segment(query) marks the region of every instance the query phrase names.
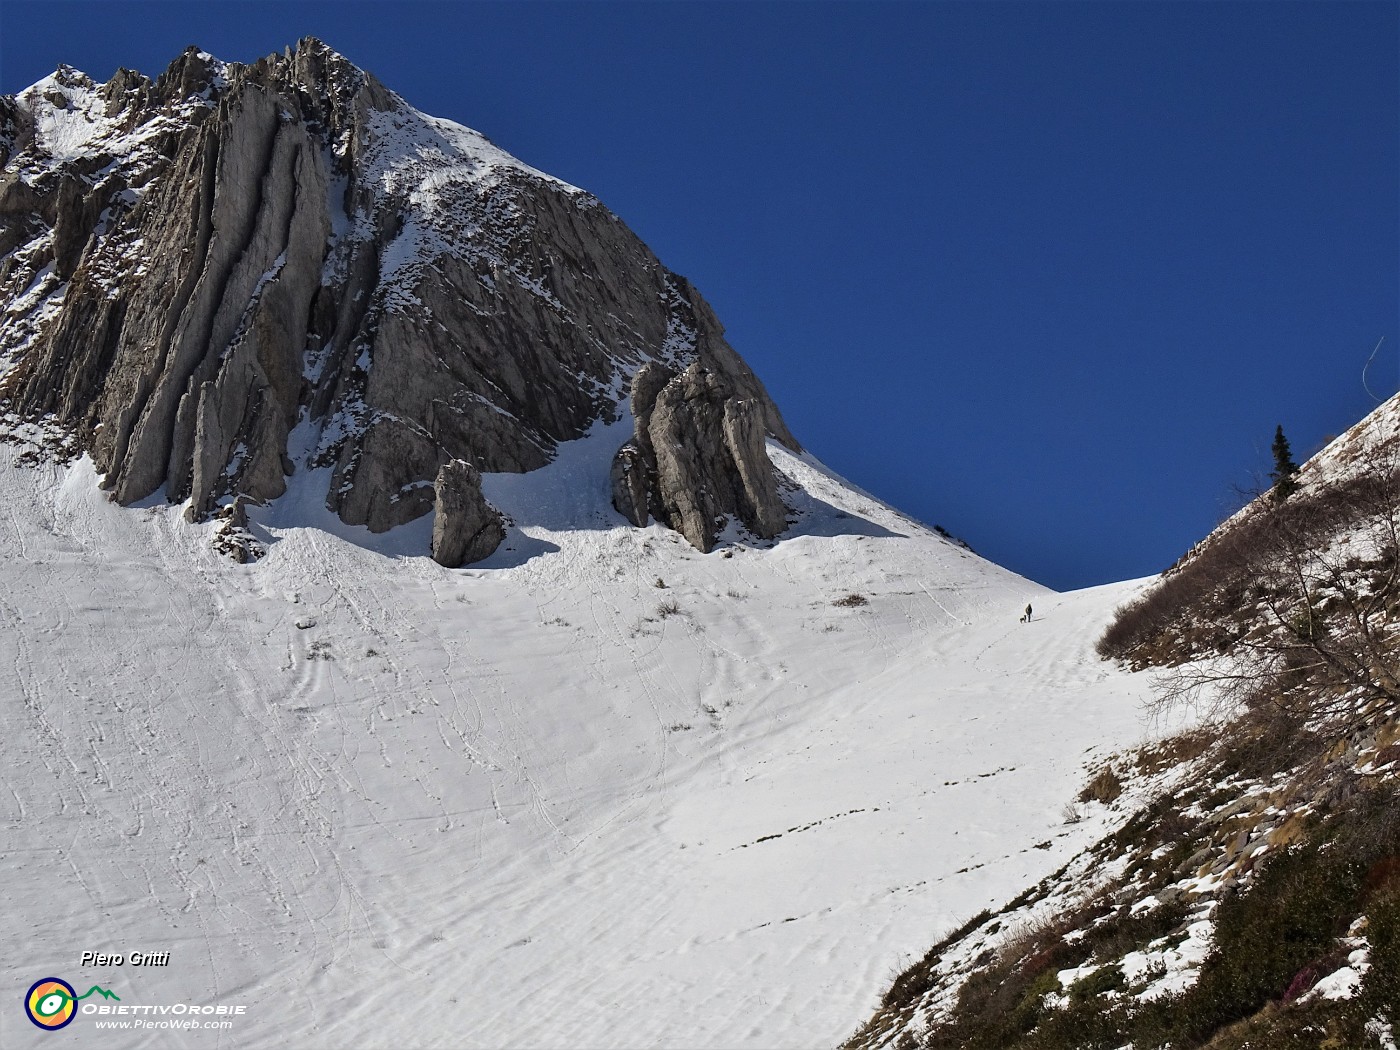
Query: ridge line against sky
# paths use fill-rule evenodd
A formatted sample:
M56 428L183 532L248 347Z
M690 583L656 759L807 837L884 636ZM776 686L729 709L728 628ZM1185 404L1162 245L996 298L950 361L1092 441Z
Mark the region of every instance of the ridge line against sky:
M426 112L475 127L524 162L593 192L713 303L734 345L765 381L800 441L850 480L928 522L944 525L992 560L1060 589L1160 571L1232 509L1232 487L1266 471L1274 425L1283 424L1300 459L1374 406L1360 378L1378 338L1385 340L1366 378L1382 398L1400 387L1400 8L1395 3L871 4L34 3L9 0L0 9L0 91L16 92L66 62L103 81L122 65L155 76L191 42L227 61L250 61L314 34Z

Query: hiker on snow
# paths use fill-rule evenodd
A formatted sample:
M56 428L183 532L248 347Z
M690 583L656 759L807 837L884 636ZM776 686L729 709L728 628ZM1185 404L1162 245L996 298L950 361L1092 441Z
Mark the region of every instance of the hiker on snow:
M1032 607L1029 603L1024 610L1023 622L1030 622L1032 617Z

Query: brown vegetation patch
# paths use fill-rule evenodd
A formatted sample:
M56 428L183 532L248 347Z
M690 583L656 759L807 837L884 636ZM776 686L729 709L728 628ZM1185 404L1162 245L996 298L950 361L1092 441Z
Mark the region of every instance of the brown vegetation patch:
M1121 796L1124 783L1112 766L1105 766L1087 783L1078 796L1079 801L1084 802L1094 801L1104 804L1109 804Z

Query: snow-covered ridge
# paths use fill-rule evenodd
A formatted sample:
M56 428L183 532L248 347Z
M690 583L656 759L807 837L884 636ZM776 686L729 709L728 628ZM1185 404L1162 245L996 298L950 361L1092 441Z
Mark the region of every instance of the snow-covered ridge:
M68 67L61 67L57 72L42 79L16 96L19 107L35 121L35 144L39 152L47 155L56 164L68 163L94 155L100 145L114 144L121 134L120 123L107 116L105 100L99 88L87 75Z
M515 171L553 183L570 192L583 194L582 190L524 163L498 147L479 132L453 121L424 114L394 94L397 105L392 109L375 113L370 117L371 144L367 165L370 175L392 190L406 191L416 200L434 201L444 186L463 181L480 182L499 179L505 171Z
M1373 466L1372 457L1388 455L1400 462L1400 392L1380 404L1356 425L1332 441L1302 465L1299 479L1305 484L1313 477L1331 483L1342 482Z
M129 169L155 159L150 147L157 136L172 132L189 120L192 107L211 107L215 93L226 85L227 64L200 53L210 64L211 87L197 94L173 101L171 108L134 123L128 108L133 93L146 79L126 72L109 82L99 83L83 72L66 65L13 96L17 107L32 123L33 139L27 150L20 177L31 183L41 174L72 167L96 182L113 170ZM107 162L107 170L92 171L86 162L96 160Z
M574 194L584 191L518 160L479 132L454 121L422 113L395 92L385 92L391 106L370 115L370 174L391 191L428 193L449 182L498 180L505 172L516 172L550 182ZM123 117L122 107L110 99L109 82L95 82L87 73L63 64L58 70L15 94L16 105L34 121L34 152L55 167L97 156L128 157L137 145L158 130L143 124L133 129ZM247 68L244 63L226 62L197 49L191 54L208 68L208 85L187 100L216 106L238 70ZM348 67L348 72L364 77L364 72L336 51L313 41L326 61Z
M408 202L409 224L387 251L383 263L386 280L408 265L427 263L444 254L462 254L465 244L483 231L463 224L461 202L453 190L485 193L512 174L540 180L578 197L581 207L596 204L596 199L582 190L520 161L478 132L454 121L425 114L394 92L382 92L385 108L368 111L359 157L362 181L374 188L369 206L355 209L341 235L368 237L373 233L374 210L401 201ZM16 107L32 125L32 136L18 175L30 185L47 173L75 170L94 187L115 172L140 189L127 191L133 205L148 188L148 171L159 158L153 147L159 139L190 123L193 108L216 108L242 63L227 63L206 52L193 49L186 55L205 66L204 87L157 113L134 121L129 105L137 89L151 82L126 70L112 82L96 82L86 73L66 65L14 95ZM316 49L324 62L340 65L340 80L364 80L368 75L335 51L314 40L301 45ZM344 138L331 144L333 152L344 160L350 145ZM93 160L105 166L93 170Z
M547 182L578 198L581 206L594 202L590 194L518 161L477 132L455 122L426 115L395 96L395 107L370 113L367 123L368 139L361 157L366 181L375 186L377 206L395 199L409 203L404 228L381 255L381 278L403 304L415 302L411 290L415 268L446 255L482 261L496 273L505 273L543 297L549 294L538 282L513 268L493 228L514 219L518 229L519 214L501 214L507 203L496 208L489 226L478 218L478 212L462 195L472 199L489 192L510 175L523 175ZM366 209L353 218L354 235L366 237L372 234L373 209Z

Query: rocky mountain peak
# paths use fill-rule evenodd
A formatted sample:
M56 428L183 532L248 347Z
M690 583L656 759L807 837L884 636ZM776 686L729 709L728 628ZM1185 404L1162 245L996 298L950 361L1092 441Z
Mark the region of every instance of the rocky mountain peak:
M380 532L441 508L475 508L480 472L529 471L549 462L557 445L622 415L633 379L649 363L666 371L656 404L637 415L638 471L615 489L615 503L635 523L654 515L706 550L730 516L762 536L775 536L786 523L764 438L798 447L761 383L723 338L723 329L704 300L591 195L523 164L469 128L423 114L321 41L310 37L252 64L226 63L192 45L154 81L124 69L103 85L67 67L24 92L0 99L0 142L7 158L0 180L0 406L11 429L36 420L90 452L113 498L125 504L161 493L197 520L240 497L251 505L276 500L297 471L325 471L326 505L346 522Z
M211 93L216 86L226 67L213 56L194 45L190 45L158 78L155 85L156 92L164 98L182 98Z

